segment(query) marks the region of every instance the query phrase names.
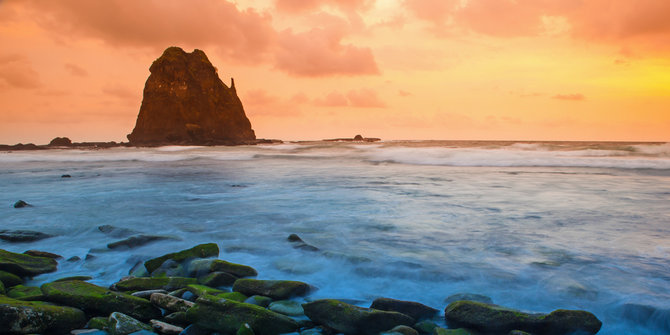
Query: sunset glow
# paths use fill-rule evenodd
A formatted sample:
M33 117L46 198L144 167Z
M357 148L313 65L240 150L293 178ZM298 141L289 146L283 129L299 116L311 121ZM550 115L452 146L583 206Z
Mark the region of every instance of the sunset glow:
M204 50L226 85L234 76L238 93L258 138L293 140L322 139L360 134L386 139L593 140L632 141L670 141L670 2L655 0L303 0L89 1L85 0L33 1L0 0L0 143L47 143L56 136L68 136L74 141L124 141L134 126L142 99L142 90L152 62L169 46Z

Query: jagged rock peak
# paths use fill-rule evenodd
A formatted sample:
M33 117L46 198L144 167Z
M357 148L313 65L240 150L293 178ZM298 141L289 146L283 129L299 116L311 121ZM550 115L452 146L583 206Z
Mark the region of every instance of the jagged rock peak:
M143 100L134 130L127 136L132 145L165 145L169 144L214 145L246 144L255 142L256 137L234 87L234 81L231 80L231 88L227 87L218 77L217 70L210 62L203 51L196 49L190 54L178 47L169 47L163 53L150 67L150 75L146 82L143 94Z

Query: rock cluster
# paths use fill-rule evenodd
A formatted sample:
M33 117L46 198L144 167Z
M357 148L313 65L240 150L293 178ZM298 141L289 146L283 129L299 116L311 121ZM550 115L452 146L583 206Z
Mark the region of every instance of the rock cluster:
M203 51L196 49L190 54L178 47L169 47L150 67L150 75L145 84L142 103L134 130L127 136L131 145L141 145L152 146L173 144L188 145L227 145L256 143L256 138L250 122L246 116L241 102L237 95L233 80L230 89L219 79L216 68L212 65Z
M37 333L58 334L175 334L274 335L287 333L305 335L331 334L342 333L348 335L420 335L532 334L539 335L596 334L602 323L589 312L558 310L548 314L529 314L486 303L464 300L453 301L445 309L445 322L452 330L437 326L438 310L417 302L378 298L367 308L332 299L309 300L305 298L314 288L300 281L254 279L258 272L251 267L218 259L219 249L215 243L208 243L141 262L142 270L130 270L138 276L129 276L107 288L86 282L91 277L71 277L44 284L40 287L23 286L25 277L56 271L55 258L11 253L0 248L0 333L25 334ZM220 281L214 281L212 275L225 277ZM32 255L47 255L32 250Z

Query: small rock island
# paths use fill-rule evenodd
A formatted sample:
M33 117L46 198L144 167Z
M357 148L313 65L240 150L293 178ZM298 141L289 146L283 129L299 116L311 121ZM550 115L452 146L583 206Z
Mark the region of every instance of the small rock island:
M196 49L190 54L178 47L169 47L163 53L150 67L150 75L146 82L143 93L143 99L134 130L127 136L132 146L189 145L232 145L257 143L255 134L245 113L241 102L236 92L234 81L231 78L231 87L227 87L219 78L216 68L212 65L203 51Z

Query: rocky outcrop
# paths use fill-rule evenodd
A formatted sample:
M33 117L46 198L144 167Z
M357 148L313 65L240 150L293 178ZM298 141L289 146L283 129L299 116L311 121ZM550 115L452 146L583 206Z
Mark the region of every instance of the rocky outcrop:
M190 54L178 47L169 47L150 67L151 74L145 84L143 100L134 130L128 136L131 145L155 145L178 144L205 145L223 145L255 143L256 138L249 121L244 112L242 104L236 92L233 80L230 89L219 79L216 68L212 65L203 51L196 49Z
M50 141L49 146L70 146L72 145L72 141L67 137L56 137Z

